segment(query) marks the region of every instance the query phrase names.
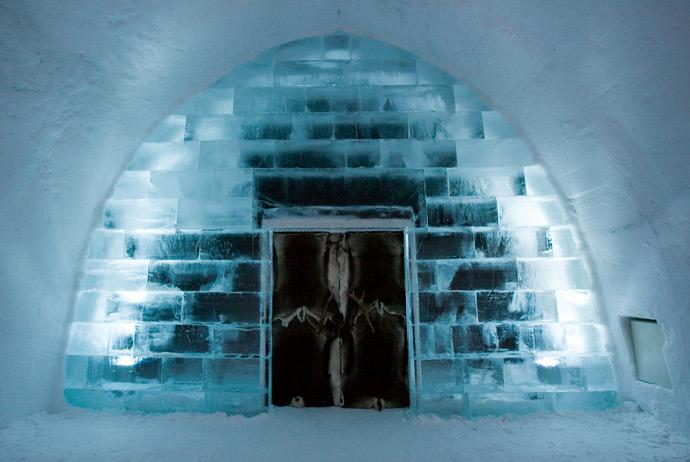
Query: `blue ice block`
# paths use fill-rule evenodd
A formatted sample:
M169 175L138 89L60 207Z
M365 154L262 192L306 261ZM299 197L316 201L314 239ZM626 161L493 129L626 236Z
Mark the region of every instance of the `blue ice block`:
M195 233L151 233L133 232L126 235L126 253L129 258L140 259L187 260L198 259L199 234Z
M190 171L151 171L150 197L155 198L208 198L212 196L213 180L213 172L208 170L194 170Z
M162 380L163 388L169 390L180 390L193 391L202 390L205 382L204 369L204 358L199 358L179 357L177 358L164 358L162 361Z
M128 167L129 171L170 170L178 170L195 169L199 162L199 154L200 144L196 142L172 143L161 143L145 142L138 148L132 161ZM142 191L145 187L141 186Z
M236 327L216 326L213 330L213 352L218 355L239 356L254 356L258 357L261 353L261 330L257 327Z
M177 199L139 199L137 200L110 200L105 204L104 223L105 229L170 229L174 227L176 223L177 211Z
M221 391L254 392L263 390L262 381L262 376L263 372L262 363L259 359L231 359L209 359L205 360L206 374L206 390Z
M111 198L116 199L145 199L149 197L150 187L150 172L143 170L128 170L122 173L115 186Z

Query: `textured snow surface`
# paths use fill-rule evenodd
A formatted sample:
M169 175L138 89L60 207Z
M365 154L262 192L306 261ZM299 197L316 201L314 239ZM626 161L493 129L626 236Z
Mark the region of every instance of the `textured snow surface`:
M687 439L676 433L666 430L650 414L628 410L590 413L581 412L541 414L519 417L485 418L473 421L458 419L443 420L437 417L411 417L401 410L378 412L335 408L305 409L278 408L271 413L250 418L220 414L117 415L92 411L74 410L57 414L37 414L11 423L0 431L0 461L99 460L103 461L250 460L254 462L279 460L310 461L483 461L652 461L684 461L690 459L690 446Z

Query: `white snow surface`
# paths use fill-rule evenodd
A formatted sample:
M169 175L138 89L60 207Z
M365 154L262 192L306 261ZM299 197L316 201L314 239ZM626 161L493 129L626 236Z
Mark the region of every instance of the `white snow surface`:
M254 417L200 414L124 415L75 409L55 414L41 413L13 421L0 431L0 460L7 461L130 461L134 460L157 461L193 460L198 461L348 461L528 461L690 461L690 444L686 438L665 428L649 414L625 405L614 411L536 414L518 417L488 417L471 421L458 418L446 419L425 416L413 417L403 410L392 410L381 412L332 408L293 409L282 408Z

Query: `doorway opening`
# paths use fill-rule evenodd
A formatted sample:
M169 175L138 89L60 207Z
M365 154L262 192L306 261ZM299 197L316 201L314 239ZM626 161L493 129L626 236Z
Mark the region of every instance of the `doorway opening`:
M273 234L272 400L274 405L301 407L341 406L348 408L383 409L409 406L409 396L404 237L402 232L277 232Z

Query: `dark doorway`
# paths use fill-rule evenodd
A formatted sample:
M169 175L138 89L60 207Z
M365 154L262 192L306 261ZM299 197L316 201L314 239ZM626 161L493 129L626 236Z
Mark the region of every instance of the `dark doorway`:
M313 407L335 405L352 408L392 408L409 406L408 371L403 236L402 232L355 232L341 233L312 232L308 233L273 233L273 293L272 346L273 404L279 406Z

